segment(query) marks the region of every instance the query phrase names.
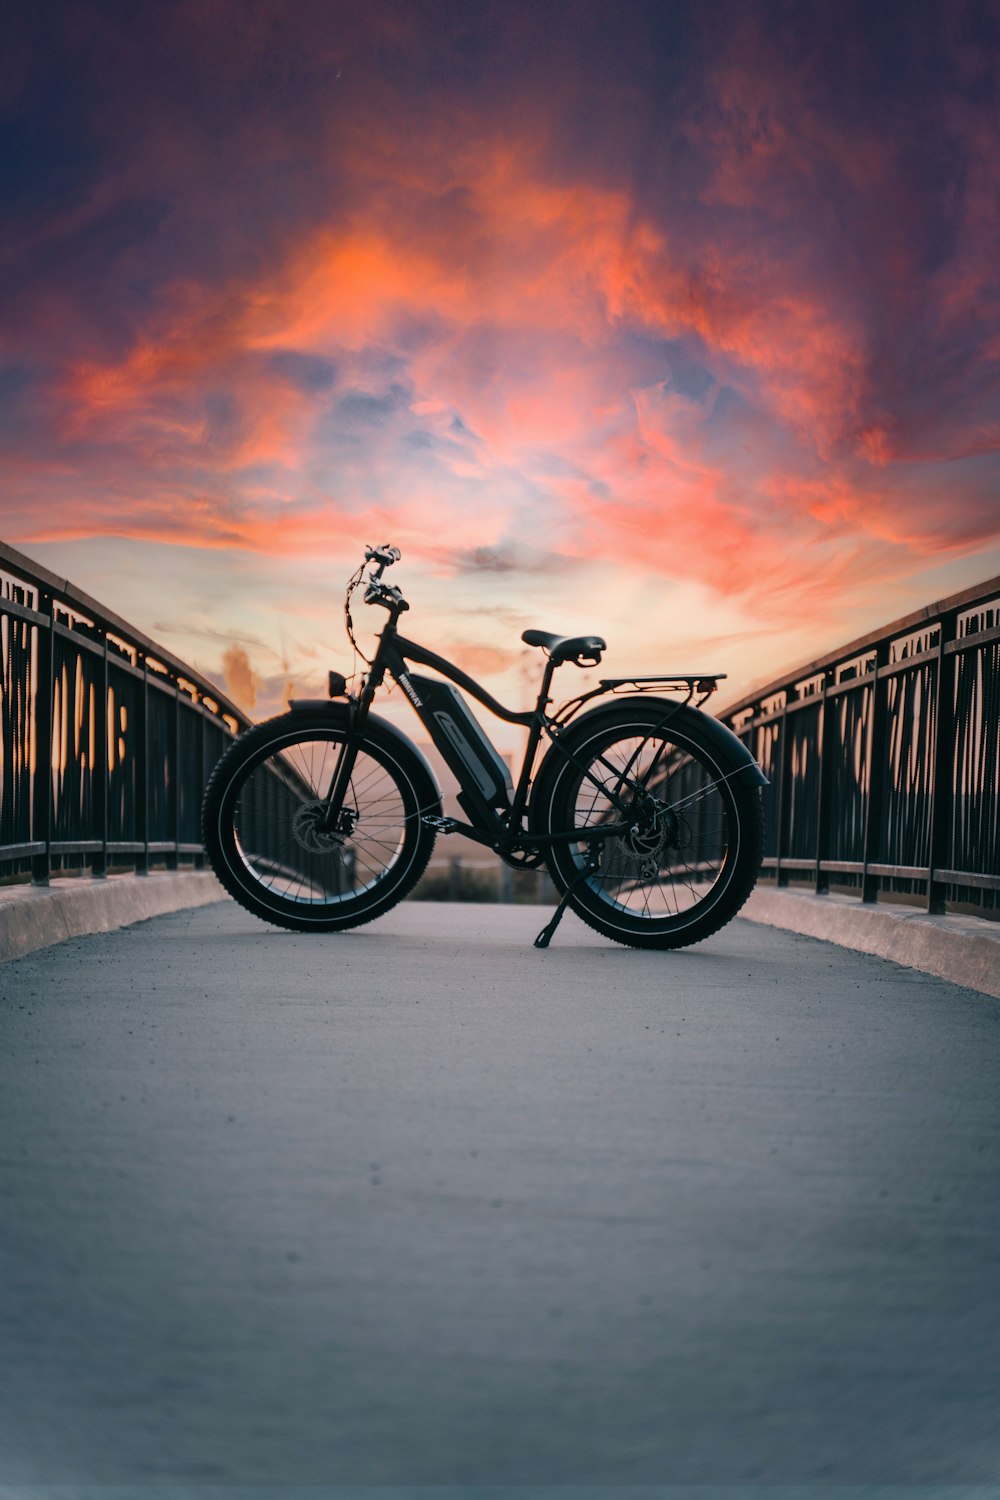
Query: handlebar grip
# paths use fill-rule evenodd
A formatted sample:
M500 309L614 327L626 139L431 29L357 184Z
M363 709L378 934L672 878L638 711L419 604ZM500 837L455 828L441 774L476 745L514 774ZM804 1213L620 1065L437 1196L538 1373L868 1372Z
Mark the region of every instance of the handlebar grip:
M401 552L399 548L386 544L379 547L366 547L365 553L366 561L376 561L384 566L388 566L401 559Z
M372 580L366 588L364 598L365 604L378 604L390 609L396 608L400 613L408 610L409 606L398 588Z

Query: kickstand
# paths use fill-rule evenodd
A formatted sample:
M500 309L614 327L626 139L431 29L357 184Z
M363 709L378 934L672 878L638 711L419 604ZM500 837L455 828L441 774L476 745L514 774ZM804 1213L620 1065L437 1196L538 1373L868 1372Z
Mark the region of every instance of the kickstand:
M544 949L548 947L569 902L578 885L600 868L600 852L598 847L591 846L588 852L587 862L567 888L552 918L535 938L533 946L539 949Z

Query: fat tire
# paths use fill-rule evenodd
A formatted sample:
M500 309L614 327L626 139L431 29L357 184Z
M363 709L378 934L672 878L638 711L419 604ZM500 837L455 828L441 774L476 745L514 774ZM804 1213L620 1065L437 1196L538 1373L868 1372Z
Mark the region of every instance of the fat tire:
M386 876L355 895L348 894L327 905L297 902L267 888L240 853L236 817L238 799L252 773L271 756L303 742L343 742L347 721L332 713L299 710L266 721L242 733L217 762L206 787L202 807L202 833L206 854L220 883L246 910L268 922L297 931L327 932L355 928L383 914L404 898L424 873L434 847L435 832L423 822L422 813L440 811L439 795L417 755L400 739L382 732L376 724L368 725L361 749L381 766L398 791L405 815L399 856Z
M584 765L618 738L656 733L697 758L712 776L719 777L719 794L726 811L730 842L721 874L707 897L683 913L661 917L620 911L593 881L580 881L569 895L569 905L583 921L610 939L635 948L674 949L701 942L725 926L741 909L754 887L763 858L764 820L760 787L740 777L736 767L724 763L717 747L687 718L680 727L652 704L623 708L620 715L602 715L589 725L584 721L562 736L562 743ZM532 827L537 832L558 833L576 826L576 797L582 774L571 762L551 754L533 801ZM564 895L580 872L582 855L578 846L556 844L546 856L546 865L559 892Z

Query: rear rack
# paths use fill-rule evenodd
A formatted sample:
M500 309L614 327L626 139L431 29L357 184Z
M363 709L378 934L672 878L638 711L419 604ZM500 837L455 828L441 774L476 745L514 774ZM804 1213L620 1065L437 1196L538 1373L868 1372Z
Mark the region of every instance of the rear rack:
M682 685L691 693L702 693L706 697L716 690L718 682L725 679L728 674L720 673L701 673L697 674L677 673L649 676L600 679L600 691L614 691L620 688L633 688L639 692L651 691L655 688L666 688L670 690L680 690Z
M672 673L659 675L600 679L598 687L560 706L550 721L561 728L571 719L586 702L605 693L618 694L625 692L650 693L655 691L685 693L685 705L697 698L695 706L700 707L716 689L719 682L727 677L725 673Z

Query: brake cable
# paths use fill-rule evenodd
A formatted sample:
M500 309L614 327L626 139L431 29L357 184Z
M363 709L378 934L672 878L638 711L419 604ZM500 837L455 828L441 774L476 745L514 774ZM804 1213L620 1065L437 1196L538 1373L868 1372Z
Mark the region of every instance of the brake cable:
M354 593L363 580L365 570L367 563L367 558L351 577L348 583L344 606L346 632L353 649L356 658L360 657L369 668L372 664L370 660L361 649L356 640L351 612L351 601Z

